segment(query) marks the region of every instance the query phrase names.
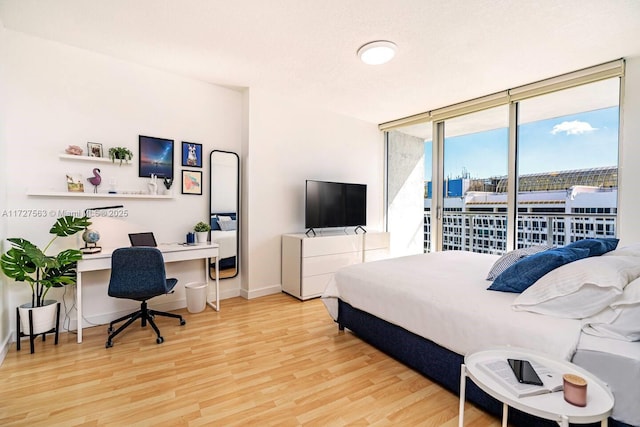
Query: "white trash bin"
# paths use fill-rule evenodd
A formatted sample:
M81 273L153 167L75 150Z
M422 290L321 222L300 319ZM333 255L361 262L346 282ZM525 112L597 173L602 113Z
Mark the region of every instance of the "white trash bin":
M204 310L206 306L207 291L207 287L206 283L198 282L192 282L184 285L185 288L187 304L187 310L191 313L196 313L200 312Z

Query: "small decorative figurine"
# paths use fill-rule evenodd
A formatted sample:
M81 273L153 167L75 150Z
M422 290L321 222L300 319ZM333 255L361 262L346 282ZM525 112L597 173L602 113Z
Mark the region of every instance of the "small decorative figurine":
M148 184L149 190L149 194L152 195L157 195L158 186L157 183L157 175L153 174L152 173L150 177L150 181Z
M86 179L94 186L94 193L98 193L97 189L98 187L101 183L100 169L96 168L94 168L92 172L94 176Z
M76 145L69 145L65 150L66 153L72 155L82 155L83 151L84 150L80 147Z

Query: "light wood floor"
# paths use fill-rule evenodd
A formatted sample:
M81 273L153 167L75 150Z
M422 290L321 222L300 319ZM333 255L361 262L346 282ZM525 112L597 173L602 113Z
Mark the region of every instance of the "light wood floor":
M115 339L113 348L105 349L106 326L85 329L83 344L77 344L75 334L64 333L56 347L51 336L44 344L38 339L35 354L30 355L27 341L18 353L14 343L0 370L0 425L57 426L232 426L236 425L329 426L355 425L398 426L457 426L458 397L365 343L349 332L339 332L319 299L302 302L283 294L250 300L239 298L223 300L221 313L208 309L195 315L179 309L188 323L182 328L175 319L157 318L165 343L157 345L151 328L141 329L137 323ZM467 403L465 426L499 426L500 422Z

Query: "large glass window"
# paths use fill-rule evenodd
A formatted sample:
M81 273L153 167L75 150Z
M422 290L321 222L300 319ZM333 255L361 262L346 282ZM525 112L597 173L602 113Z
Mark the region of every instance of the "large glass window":
M504 253L506 246L507 219L506 214L506 194L497 194L495 190L499 180L507 174L508 162L508 130L509 116L508 105L497 107L449 119L444 122L444 156L443 179L442 250L464 250L485 253Z
M518 191L517 200L518 218L517 241L518 247L545 244L560 246L585 238L615 236L617 205L618 128L619 118L619 78L613 78L521 101L518 106Z
M608 63L424 113L417 116L385 124L380 127L394 130L387 133L388 170L387 189L388 202L387 220L394 251L413 253L441 250L461 250L497 254L501 254L513 248L542 244L561 246L579 239L616 236L619 109L620 82L624 65L623 60ZM420 234L422 242L416 242Z

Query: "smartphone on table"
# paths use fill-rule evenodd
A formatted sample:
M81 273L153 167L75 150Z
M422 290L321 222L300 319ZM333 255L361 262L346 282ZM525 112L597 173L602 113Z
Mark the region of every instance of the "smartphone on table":
M530 362L526 360L514 359L507 359L510 366L519 382L525 384L529 384L542 386L543 383L537 374Z

